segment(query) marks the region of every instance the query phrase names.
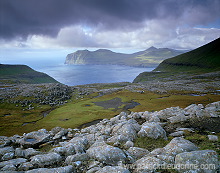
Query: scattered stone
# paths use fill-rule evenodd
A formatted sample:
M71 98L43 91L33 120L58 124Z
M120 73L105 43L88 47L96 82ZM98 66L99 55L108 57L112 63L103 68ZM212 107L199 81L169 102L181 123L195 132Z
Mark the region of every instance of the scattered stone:
M212 141L218 141L218 136L214 135L208 135L209 140Z
M134 146L134 143L131 141L127 141L124 145L125 148L129 148Z
M176 132L169 134L169 136L176 137L180 137L184 135L184 131L180 131Z

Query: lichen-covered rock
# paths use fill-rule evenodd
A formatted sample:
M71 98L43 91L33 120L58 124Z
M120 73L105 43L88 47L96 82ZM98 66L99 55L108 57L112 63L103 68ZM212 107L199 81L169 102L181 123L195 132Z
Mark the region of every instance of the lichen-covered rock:
M191 142L185 139L180 137L175 137L177 138L172 139L169 144L168 144L164 147L165 153L163 154L172 155L176 155L183 152L188 152L196 150L198 150L198 147L194 144Z
M0 148L0 162L2 160L2 156L3 156L8 153L13 153L14 152L14 148L12 147L3 147L5 148Z
M32 156L40 154L41 152L36 150L32 148L25 149L17 148L16 148L15 152L15 156L20 157L28 158Z
M142 124L142 128L141 129L138 133L138 136L141 137L148 137L156 139L161 138L167 139L166 133L164 129L157 123L153 122L149 123L150 122L145 122L147 123Z
M57 147L53 149L52 148L52 152L58 153L59 155L63 156L67 156L72 155L76 153L75 150L75 145L71 143L67 143L65 146L61 147Z
M149 157L143 157L135 162L134 165L136 169L135 170L136 173L143 173L147 172L146 173L155 171L160 165L164 164L164 162L159 159L155 157L147 156Z
M61 138L67 134L68 132L68 130L66 129L64 129L55 134L55 137L54 135L53 140L56 140Z
M56 164L62 161L62 157L59 154L55 153L50 153L46 154L38 155L31 157L31 159L30 163L39 167L42 167Z
M87 153L89 156L90 157L97 160L101 162L103 162L110 165L115 165L120 161L124 162L126 158L126 156L124 152L119 148L108 145L106 143L102 142L97 142L91 146L87 151Z
M147 149L146 149L135 147L131 147L126 151L136 160L137 160L150 153L149 152Z
M181 113L177 114L176 116L174 116L167 119L171 122L169 123L179 123L187 121L190 117L189 116L185 116L185 114L179 114Z
M2 160L4 161L13 159L15 155L14 152L8 152L10 153L6 153L6 154L2 156Z
M29 162L24 162L26 163L22 163L18 168L19 171L27 171L34 168L34 165Z
M107 166L105 167L104 167L96 172L97 173L110 173L108 172L115 173L129 173L131 172L127 169L119 166Z
M87 148L88 142L87 138L83 137L78 136L80 137L75 137L70 140L67 145L72 144L74 146L75 152L76 153L85 153L85 151Z
M118 124L115 124L112 128L111 135L113 135L112 137L108 139L108 142L116 143L117 142L122 143L128 141L132 141L137 138L137 133L140 129L140 126L135 120L131 119L127 121L122 121Z
M1 173L2 171L5 172L9 172L7 173L14 171L16 171L16 166L14 165L6 165L1 169Z
M179 107L172 107L168 108L158 111L157 114L158 117L163 120L166 120L171 117L175 116L180 113L183 114L185 113L184 110Z
M27 159L21 158L16 158L18 159L14 159L7 161L0 162L0 168L2 168L7 165L12 165L17 166L23 163L27 162Z
M184 152L177 155L176 154L175 160L175 164L177 167L178 172L182 173L191 172L200 173L198 172L209 173L216 173L218 168L218 156L216 152L212 150L198 150L200 151Z
M65 161L66 164L72 164L73 162L80 161L88 161L89 159L89 157L87 153L82 153L84 154L77 154L68 156Z
M45 168L40 168L27 171L25 172L28 173L74 173L75 171L74 167L70 165L69 166L54 168L49 168L51 169Z

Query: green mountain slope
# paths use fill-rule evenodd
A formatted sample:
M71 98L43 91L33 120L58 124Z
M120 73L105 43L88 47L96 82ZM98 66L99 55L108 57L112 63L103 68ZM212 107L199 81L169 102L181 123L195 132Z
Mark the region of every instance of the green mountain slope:
M67 55L66 59L65 64L84 64L103 65L107 64L118 65L137 66L146 67L155 67L161 62L165 59L181 54L186 52L187 51L182 51L165 48L160 48L158 49L154 47L149 48L149 49L131 54L118 53L105 49L100 49L95 51L83 50L79 50L73 53Z
M220 38L217 39L203 46L189 52L179 55L175 57L164 60L154 71L161 71L165 72L172 71L213 71L220 70Z
M34 70L26 65L10 65L0 64L0 83L28 83L32 84L43 83L58 83L57 81L48 75L44 73L38 72Z

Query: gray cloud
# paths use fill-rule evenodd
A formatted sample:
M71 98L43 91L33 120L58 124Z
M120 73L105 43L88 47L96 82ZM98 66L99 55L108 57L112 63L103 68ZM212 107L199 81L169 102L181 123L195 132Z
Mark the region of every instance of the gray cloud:
M30 35L44 35L52 37L56 37L60 30L65 27L76 25L83 25L102 30L125 30L127 31L139 28L144 26L143 23L148 20L164 19L164 20L172 18L174 19L183 25L189 25L193 26L206 24L215 21L220 15L220 0L165 0L167 1L161 0L45 0L41 1L37 0L30 0L26 1L22 0L0 0L0 38L7 40L19 37L26 39Z

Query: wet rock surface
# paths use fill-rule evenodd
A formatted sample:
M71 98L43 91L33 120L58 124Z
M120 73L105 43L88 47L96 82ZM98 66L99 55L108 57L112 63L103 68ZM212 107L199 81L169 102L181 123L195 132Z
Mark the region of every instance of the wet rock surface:
M124 112L110 119L103 119L98 123L82 129L66 129L59 127L54 128L49 131L42 129L22 135L24 136L15 135L12 137L0 137L4 144L0 148L0 171L7 171L35 173L42 172L50 173L61 172L67 173L71 172L82 173L86 172L90 173L119 172L125 173L134 172L160 172L160 170L167 170L168 166L173 166L174 171L181 172L191 171L198 172L217 172L219 168L218 152L211 150L202 150L192 141L185 139L185 135L189 133L195 133L196 129L189 126L189 119L181 118L185 116L190 118L191 121L196 121L197 125L205 118L206 120L219 118L220 102L215 102L207 105L199 105L193 104L185 108L175 107L168 108L160 111L150 112L132 112L128 114ZM154 140L159 140L168 141L160 148L156 148L149 150L141 147L137 147L135 141L139 138L146 138ZM217 145L219 140L212 130L208 133L206 128L206 137L208 141ZM187 163L196 164L197 168L190 169L174 167L177 165L186 165ZM207 170L202 169L201 164L214 165ZM46 150L41 149L46 146L51 146ZM212 122L218 124L217 120ZM176 118L174 122L172 118ZM142 121L136 121L138 119Z

